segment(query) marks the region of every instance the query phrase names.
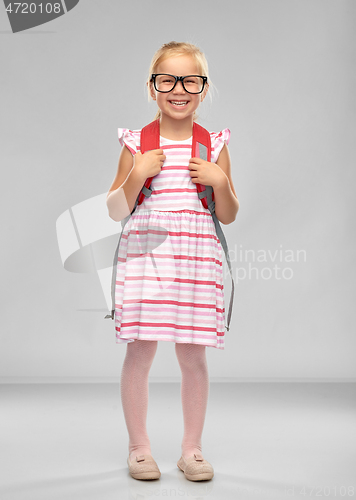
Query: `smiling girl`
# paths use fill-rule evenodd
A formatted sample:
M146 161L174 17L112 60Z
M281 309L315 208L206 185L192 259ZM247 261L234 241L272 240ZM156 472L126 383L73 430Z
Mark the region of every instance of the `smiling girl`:
M148 401L148 376L157 348L158 341L175 342L175 350L182 375L181 393L184 422L181 456L177 464L187 479L194 481L210 479L215 475L212 465L203 457L201 441L209 393L209 380L206 356L206 346L224 349L224 329L225 317L222 263L222 249L210 211L204 207L197 194L197 184L213 187L216 217L224 224L230 224L235 220L239 205L231 176L231 166L228 145L231 131L210 132L211 148L211 162L192 156L192 133L197 110L209 91L208 67L204 54L193 44L172 42L162 46L153 57L147 82L149 96L157 102L158 110L155 118L159 124L159 148L141 153L141 130L119 129L119 138L122 148L116 177L107 195L108 216L118 222L133 211L137 199L146 180L152 177L151 195L138 204L127 224L118 256L118 262L115 293L115 322L117 343L128 343L121 375L121 397L129 438L129 452L128 463L130 474L137 479L152 479L160 477L160 471L152 455L146 424ZM152 264L153 250L156 246L157 251L154 255L163 275L157 279L156 269Z

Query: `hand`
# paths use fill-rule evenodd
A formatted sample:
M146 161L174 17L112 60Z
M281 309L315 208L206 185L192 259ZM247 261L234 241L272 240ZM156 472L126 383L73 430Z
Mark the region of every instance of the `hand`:
M218 165L214 163L208 162L199 158L191 158L189 163L189 167L191 179L194 184L200 184L209 186L216 187L222 184L225 180L226 176L222 169Z
M137 173L142 176L145 181L148 178L153 177L160 173L161 169L166 157L163 153L163 149L157 149L148 151L143 154L139 151L134 155L134 167Z

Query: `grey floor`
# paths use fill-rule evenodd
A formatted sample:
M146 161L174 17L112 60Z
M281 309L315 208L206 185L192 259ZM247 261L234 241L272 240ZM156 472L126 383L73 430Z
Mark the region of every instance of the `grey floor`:
M130 477L126 463L128 452L128 437L123 415L118 384L0 384L1 425L0 430L0 500L89 500L177 498L200 499L274 499L323 498L342 499L356 497L356 384L350 383L211 383L208 407L203 436L203 455L214 466L215 476L211 481L189 482L175 464L180 456L180 445L183 428L179 383L150 383L150 397L147 423L153 455L162 471L161 479L153 481L139 481Z

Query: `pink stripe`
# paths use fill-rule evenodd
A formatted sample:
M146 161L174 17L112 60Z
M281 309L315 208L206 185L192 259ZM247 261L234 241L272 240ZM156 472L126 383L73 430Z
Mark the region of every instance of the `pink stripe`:
M190 261L197 262L201 261L207 263L213 263L222 267L222 262L218 260L213 258L203 257L198 257L178 255L167 255L153 254L156 261L158 258L167 259L172 259L177 260L186 259ZM131 259L141 258L141 256L145 256L147 254L139 254L127 253L127 257ZM123 263L127 262L127 258L121 257L118 258L118 262ZM162 266L166 264L167 266L172 263L168 262L169 263L160 262L159 265ZM196 265L195 268L204 270L205 266L200 266ZM209 265L209 269L214 270L216 268Z
M211 309L211 305L207 304L201 304L189 302L185 302L168 300L160 300L148 299L144 299L140 301L140 303L145 304L173 304L179 306L184 306L196 308L207 309ZM131 302L134 303L134 301Z
M201 323L201 318L199 318L199 325L202 329L207 328L214 331L219 330L224 330L224 325L222 321L217 324L213 324L207 317L205 323ZM134 323L137 319L137 310L132 314L126 314L123 322L128 323ZM178 318L174 318L174 322L178 324L185 325L190 325L192 322L190 317L186 318L176 317ZM157 316L152 315L152 319L145 310L146 316L146 321L153 321L157 320ZM165 319L168 321L172 321L172 318L167 315L161 319ZM120 326L118 321L115 325Z
M147 235L166 236L176 237L180 238L186 236L190 238L198 238L202 237L210 239L217 241L217 237L215 235L208 233L197 233L180 231L170 231L166 229L155 229L151 228L145 229L140 229L133 227L129 229L129 233L122 233L122 240L128 240L129 234L134 235L149 236ZM161 241L161 239L155 237L156 241ZM146 238L142 238L143 241Z
M148 232L155 234L165 235L181 237L181 236L185 236L193 238L199 238L210 239L216 241L218 244L219 242L218 238L215 235L211 234L197 233L193 233L185 231L162 231L150 229ZM131 229L130 232L132 234L147 234L147 231L143 230L141 231L137 229ZM122 235L122 239L124 240L128 240L128 234L123 233Z
M170 307L172 308L167 308L161 309L163 313L164 312L168 312L175 313L179 310L179 314L191 314L191 310L189 308L188 310L180 309L176 307ZM127 313L137 312L137 310L141 310L141 308L137 306L137 302L136 303L135 301L136 307L132 308L128 305L131 303L128 303L126 309ZM226 311L224 310L226 309L217 307L212 306L213 307L206 307L204 308L214 310L219 313L222 314ZM146 311L150 311L156 314L157 310L157 309L152 307L148 307L146 306L144 310ZM201 311L201 314L205 316L206 315L206 311ZM198 312L197 310L194 315L194 316L198 315L199 310ZM142 305L142 302L138 303ZM180 307L183 304L179 304Z
M191 143L185 144L171 144L173 145L166 144L162 144L161 142L161 149L166 150L171 150L172 155L173 154L176 152L172 150L178 149L176 150L186 149L190 151L191 151L192 147Z
M189 283L197 285L202 285L217 286L215 287L220 288L223 286L218 284L214 281L194 280L190 279L174 278L167 278L163 277L165 278L159 278L160 281L169 281L183 283ZM145 276L126 276L124 281L140 281L144 280L151 281L157 281L157 277ZM115 283L118 284L118 282Z
M174 323L163 323L143 322L137 321L135 322L121 323L121 327L140 326L146 327L161 328L172 328L182 330L207 331L216 332L216 328L206 328L197 326L189 325L178 325Z
M158 200L157 201L152 198L153 195L155 195L155 191L152 191L151 197L147 198L149 199L145 198L145 203L147 204L151 204L158 203L164 201L170 201L169 207L170 206L171 208L172 204L172 196L168 196L160 195ZM189 201L186 197L182 196L175 198L174 202L182 204L183 200L184 201L188 202ZM201 200L200 202L198 198L192 197L192 201L194 198L194 201L198 200L200 205L201 205ZM198 205L197 203L194 205ZM209 214L210 216L210 212L208 212ZM151 202L155 201L154 202L154 203Z
M171 297L175 291L178 292L174 295L179 298L179 292L181 289L191 295L194 296L195 300L200 300L205 302L210 310L213 305L207 302L208 298L215 297L216 302L223 306L223 294L220 292L214 294L212 290L205 292L194 289L195 288L169 286L166 290L157 287L149 290L147 293L149 292L150 296L158 295L165 292L172 292ZM131 286L127 286L127 295L132 298L127 298L122 301L125 304L133 304L142 303L144 299L142 299L142 287L138 288ZM124 291L123 287L118 286L116 289L116 296L121 298ZM167 299L160 304L160 308L168 303Z
M223 296L222 289L214 294L214 289L202 291L195 288L183 287L180 284L180 287L170 285L166 290L156 286L151 288L153 289L146 290L146 295L153 296L166 292L171 292L170 295L179 298L180 296L179 292L181 289L189 295L194 297L194 300L200 300L205 303L209 309L213 306L208 301L212 296L214 302L219 303L219 305L223 305ZM126 304L131 304L142 303L142 287L136 288L131 282L130 286L127 284L127 298L122 301ZM117 297L122 297L125 288L118 286L116 290ZM167 304L169 300L164 300L160 306Z
M184 170L187 171L187 167L175 166L171 166L173 167L162 167L161 171L162 173L163 174L159 176L165 178L162 180L166 181L166 176L162 175L167 171L172 171L176 170L180 171ZM176 173L172 173L174 172L170 173L169 177L172 177L181 178L182 176L180 172Z

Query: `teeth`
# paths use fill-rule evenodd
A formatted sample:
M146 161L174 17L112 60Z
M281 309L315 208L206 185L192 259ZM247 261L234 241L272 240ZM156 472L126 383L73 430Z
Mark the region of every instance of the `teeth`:
M180 102L182 101L171 101L171 103L175 105L182 106L186 105L188 101Z

